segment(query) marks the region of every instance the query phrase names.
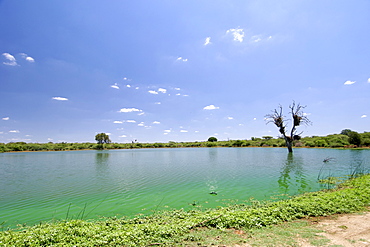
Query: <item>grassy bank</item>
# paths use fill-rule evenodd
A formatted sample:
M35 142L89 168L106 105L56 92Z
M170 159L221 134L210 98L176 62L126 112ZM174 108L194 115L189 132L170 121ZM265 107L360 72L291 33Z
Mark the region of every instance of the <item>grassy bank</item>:
M262 203L257 201L251 205L238 205L204 211L195 210L189 211L178 210L161 212L147 217L139 217L132 219L118 218L111 218L94 221L75 220L46 223L18 230L0 231L0 246L145 246L149 245L174 246L180 246L185 242L201 242L201 235L194 233L205 228L209 231L220 229L254 229L306 217L328 215L340 213L347 213L361 210L370 204L370 175L365 175L360 177L346 181L335 189L331 190L309 193L286 200Z

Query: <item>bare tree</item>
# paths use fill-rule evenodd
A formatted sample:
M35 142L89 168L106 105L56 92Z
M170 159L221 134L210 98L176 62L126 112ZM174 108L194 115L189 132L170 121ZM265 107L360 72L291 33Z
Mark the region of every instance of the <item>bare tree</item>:
M279 131L282 135L284 139L289 152L289 153L293 153L292 145L293 147L293 141L301 139L300 135L304 132L297 134L295 129L302 124L307 125L311 124L311 122L303 112L302 110L306 107L299 104L297 104L293 101L292 105L289 106L291 115L293 120L292 125L290 132L287 131L287 121L283 113L283 109L281 105L279 105L278 109L274 109L273 113L265 116L267 123L274 123L279 129Z

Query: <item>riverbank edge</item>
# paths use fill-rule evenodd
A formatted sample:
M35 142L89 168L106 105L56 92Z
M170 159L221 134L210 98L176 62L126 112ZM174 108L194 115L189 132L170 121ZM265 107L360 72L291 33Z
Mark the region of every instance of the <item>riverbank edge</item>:
M182 242L191 240L191 232L200 228L225 229L248 229L259 228L297 219L355 212L363 210L370 205L370 175L365 175L350 179L339 185L334 189L307 193L285 200L274 202L251 201L251 205L235 205L202 211L198 210L185 211L179 210L156 212L150 216L144 216L131 219L123 218L109 218L91 221L83 220L69 220L45 223L16 230L9 230L0 232L0 245L7 246L146 246L150 245L173 246L181 246ZM201 241L195 237L194 241Z
M30 150L18 151L9 151L1 152L0 150L0 154L7 153L27 153L48 152L62 152L93 151L100 151L121 150L135 150L156 149L173 149L194 148L275 148L286 149L286 147L262 146L264 147L258 146L246 146L240 147L234 146L230 147L224 146L215 146L209 147L205 146L202 146L198 147L146 147L140 148L136 147L132 148L123 148L101 149L89 149L67 150L40 150L34 151ZM350 150L370 150L370 146L368 147L315 147L304 146L300 147L294 147L293 150L298 149L329 149Z

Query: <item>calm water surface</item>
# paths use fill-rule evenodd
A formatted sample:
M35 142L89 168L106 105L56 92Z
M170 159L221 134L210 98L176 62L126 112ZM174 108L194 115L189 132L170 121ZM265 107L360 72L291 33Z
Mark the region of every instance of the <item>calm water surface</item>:
M322 188L317 179L320 169L323 176L343 176L351 173L359 165L367 170L370 166L370 150L299 149L295 149L293 156L288 156L286 148L183 148L179 149L150 149L128 150L9 153L0 154L0 225L11 226L20 223L32 224L53 219L97 218L103 216L132 216L140 213L149 214L159 210L175 208L191 209L194 205L204 208L222 206L232 203L242 203L252 198L263 200L272 198L279 198L283 194L293 195L308 191L314 191ZM327 163L323 162L324 158L335 158ZM217 195L209 194L216 191Z

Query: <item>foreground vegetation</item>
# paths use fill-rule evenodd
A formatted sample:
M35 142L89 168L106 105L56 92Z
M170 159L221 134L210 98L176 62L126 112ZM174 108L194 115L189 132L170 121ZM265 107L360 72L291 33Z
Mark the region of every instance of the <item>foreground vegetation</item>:
M58 151L94 149L102 149L103 144L105 149L159 148L168 148L191 147L285 147L286 145L283 138L274 138L270 136L265 136L261 138L252 137L250 140L239 140L217 141L216 137L211 137L209 141L199 142L179 142L157 143L108 143L104 144L100 143L68 143L64 142L60 143L28 143L22 142L0 143L0 152L25 151ZM340 148L369 147L370 145L370 132L358 133L353 131L348 133L344 129L341 134L335 134L321 137L319 136L305 137L294 141L294 147L317 147Z
M335 189L304 194L290 199L274 202L251 202L250 204L236 205L203 211L199 210L186 211L182 210L165 211L148 216L137 217L132 219L124 218L110 218L92 221L78 220L68 220L57 222L45 223L17 230L8 230L0 232L0 246L146 246L150 245L173 246L181 246L185 244L203 242L201 233L207 230L207 234L211 231L225 232L232 228L237 229L251 230L297 219L313 216L321 216L359 211L370 205L370 175L365 175L360 177L348 180L340 185Z

